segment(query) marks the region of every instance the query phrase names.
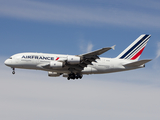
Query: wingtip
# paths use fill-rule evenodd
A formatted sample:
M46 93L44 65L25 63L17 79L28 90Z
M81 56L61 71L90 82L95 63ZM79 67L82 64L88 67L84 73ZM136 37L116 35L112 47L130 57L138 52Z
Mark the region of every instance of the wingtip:
M148 61L152 61L154 59L148 59Z
M114 51L115 50L115 46L117 45L115 45L111 47Z

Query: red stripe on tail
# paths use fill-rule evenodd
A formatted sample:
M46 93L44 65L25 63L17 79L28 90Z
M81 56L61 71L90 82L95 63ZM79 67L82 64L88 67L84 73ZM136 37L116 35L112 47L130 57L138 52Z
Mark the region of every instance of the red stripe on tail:
M131 60L135 60L136 58L140 56L143 51L145 47L143 47L136 55L131 58Z

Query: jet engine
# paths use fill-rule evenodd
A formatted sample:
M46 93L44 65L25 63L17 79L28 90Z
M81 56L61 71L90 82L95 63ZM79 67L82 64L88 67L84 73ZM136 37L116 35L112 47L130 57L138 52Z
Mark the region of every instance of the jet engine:
M50 77L57 77L61 75L62 74L60 74L56 72L50 72L49 70L48 75Z
M62 62L52 61L50 63L50 67L55 68L62 68L63 67L63 63Z
M67 61L67 63L72 64L79 64L80 62L80 57L76 56L68 56Z

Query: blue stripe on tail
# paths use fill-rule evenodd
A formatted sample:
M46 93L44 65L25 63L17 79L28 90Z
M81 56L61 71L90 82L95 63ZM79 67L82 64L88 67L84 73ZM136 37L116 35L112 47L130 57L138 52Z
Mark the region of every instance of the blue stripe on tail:
M142 42L144 41L142 40L144 40L150 35L146 35L140 40L131 48L121 57L119 58L122 59L124 58L134 49Z
M128 55L125 59L129 58L132 54L142 46L150 37L148 38L143 42L142 41L141 45L138 46L140 47L138 47Z

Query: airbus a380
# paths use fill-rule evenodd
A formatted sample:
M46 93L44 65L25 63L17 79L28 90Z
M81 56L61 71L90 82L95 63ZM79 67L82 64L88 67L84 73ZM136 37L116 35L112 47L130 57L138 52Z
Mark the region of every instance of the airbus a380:
M100 74L116 72L124 71L141 68L145 67L145 63L146 63L152 60L150 59L138 60L145 47L151 36L152 35L150 35L145 34L141 35L130 45L121 53L116 57L114 58L108 58L100 57L98 56L111 49L114 49L115 46L103 48L95 51L84 54L78 55L66 55L56 54L36 53L22 53L16 54L12 56L4 62L7 66L11 67L13 70L12 74L15 74L15 68L30 69L48 71L48 76L53 77L57 77L61 75L64 77L67 77L68 80L73 79L77 79L82 78L84 74Z

